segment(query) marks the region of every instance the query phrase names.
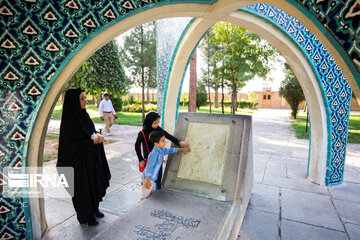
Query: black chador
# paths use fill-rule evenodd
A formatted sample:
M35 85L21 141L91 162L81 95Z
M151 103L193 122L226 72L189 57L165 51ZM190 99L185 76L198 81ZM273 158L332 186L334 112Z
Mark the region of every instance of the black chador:
M77 218L80 223L84 224L95 225L91 223L96 223L96 213L99 213L99 203L106 194L106 190L109 186L109 181L111 176L104 150L103 144L94 144L91 136L95 131L95 127L86 110L81 108L79 97L83 90L78 88L73 88L66 91L61 121L58 157L57 167L61 167L66 166L74 168L74 195L72 199L75 210L77 214Z

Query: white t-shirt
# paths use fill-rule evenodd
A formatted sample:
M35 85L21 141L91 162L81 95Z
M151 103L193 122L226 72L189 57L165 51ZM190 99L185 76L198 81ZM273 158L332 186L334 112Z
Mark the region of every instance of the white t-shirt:
M103 99L100 103L99 107L100 117L104 116L103 115L103 112L113 112L111 113L115 114L115 110L114 109L112 103L110 99L109 100Z

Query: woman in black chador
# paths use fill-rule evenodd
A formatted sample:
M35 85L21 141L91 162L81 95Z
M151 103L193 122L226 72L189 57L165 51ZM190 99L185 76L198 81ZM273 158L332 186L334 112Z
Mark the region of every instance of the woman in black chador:
M78 88L73 88L66 91L61 121L58 158L57 167L74 167L74 195L72 199L77 216L78 221L82 224L91 225L97 225L96 217L104 217L103 213L99 211L99 203L105 195L111 177L109 168L105 154L103 143L103 138L100 134L96 133L94 124L86 111L86 97L82 89Z
M181 147L188 147L188 143L179 140L173 136L168 133L159 126L160 119L160 115L154 111L149 111L146 116L143 123L143 129L139 133L135 145L135 149L139 162L140 167L144 168L145 164L145 159L147 160L149 154L152 150L154 146L152 142L149 141L149 136L151 132L155 130L164 132L165 137L175 144ZM155 181L156 185L156 190L161 189L162 171L162 165L159 171L157 180Z

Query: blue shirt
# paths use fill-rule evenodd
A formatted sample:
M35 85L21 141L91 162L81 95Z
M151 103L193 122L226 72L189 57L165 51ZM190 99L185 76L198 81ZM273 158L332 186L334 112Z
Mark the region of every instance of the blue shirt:
M164 156L168 154L177 153L177 148L165 148L165 147L161 149L155 146L154 146L153 150L150 153L148 157L148 161L144 171L143 172L141 176L142 179L145 179L146 177L150 177L150 180L155 181L157 178L159 170L163 162L164 158Z

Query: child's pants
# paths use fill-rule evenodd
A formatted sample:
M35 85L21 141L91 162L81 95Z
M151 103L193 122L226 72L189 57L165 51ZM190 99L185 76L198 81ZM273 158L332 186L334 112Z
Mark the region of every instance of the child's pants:
M156 186L155 181L150 181L150 187L149 189L145 188L145 185L146 179L141 179L142 190L142 194L140 198L140 202L141 201L148 197L152 192L156 191Z

